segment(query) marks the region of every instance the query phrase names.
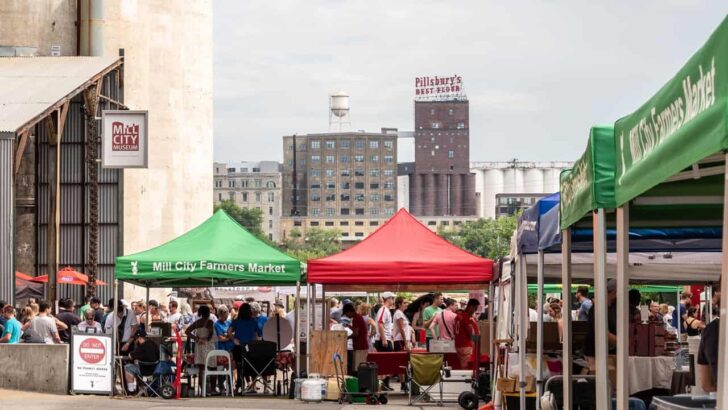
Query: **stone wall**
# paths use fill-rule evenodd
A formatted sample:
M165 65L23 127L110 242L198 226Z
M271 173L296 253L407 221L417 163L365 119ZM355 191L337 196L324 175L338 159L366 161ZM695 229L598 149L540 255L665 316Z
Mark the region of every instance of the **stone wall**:
M0 388L59 394L67 394L69 385L69 345L27 344L2 344L0 348Z

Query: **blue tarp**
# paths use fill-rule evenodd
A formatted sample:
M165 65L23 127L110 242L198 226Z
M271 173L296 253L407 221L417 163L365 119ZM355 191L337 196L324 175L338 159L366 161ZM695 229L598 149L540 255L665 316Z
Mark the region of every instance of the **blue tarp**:
M551 210L556 209L558 214L558 207L560 196L559 192L542 198L536 202L536 204L525 210L519 218L517 239L519 252L526 254L531 254L536 253L539 249L540 236L538 232L542 231L539 227L542 216Z

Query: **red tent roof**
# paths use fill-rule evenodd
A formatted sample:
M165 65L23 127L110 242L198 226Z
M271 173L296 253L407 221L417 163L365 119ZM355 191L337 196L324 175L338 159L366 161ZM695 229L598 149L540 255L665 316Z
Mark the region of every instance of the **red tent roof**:
M378 288L395 289L404 289L429 288L470 289L484 286L493 278L493 261L476 256L453 245L430 230L404 209L400 209L396 214L377 230L352 248L331 256L308 261L307 270L308 282L339 286L326 287L351 289L358 288L373 290L378 285L385 285Z

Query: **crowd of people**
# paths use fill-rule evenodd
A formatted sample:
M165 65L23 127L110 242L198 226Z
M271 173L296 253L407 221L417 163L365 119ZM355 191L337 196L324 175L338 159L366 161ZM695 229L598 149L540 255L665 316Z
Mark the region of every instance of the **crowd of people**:
M372 306L362 300L354 301L345 298L341 303L336 298L329 299L329 327L334 330L346 329L349 335L348 371L353 374L360 364L366 361L369 351L386 352L411 351L419 349L428 350L431 340L445 340L452 344L458 356L461 366L465 367L473 360L474 350L474 336L478 334L477 319L484 319L486 315L476 316L477 310L485 311L478 299L458 300L443 297L441 293L427 294L413 300L397 295L392 292L383 292L378 303ZM406 388L403 382L402 389Z
M141 301L109 300L105 307L97 297L88 298L83 306L77 307L71 298L58 301L58 311L53 315L51 303L31 299L19 310L0 301L0 343L70 343L72 331L111 334L116 326L119 343L119 354L130 359L124 367L126 386L130 393L138 392L137 377L150 371L149 364L159 360L159 348L148 334L154 323L172 323L187 339L193 362L201 374L205 371L205 361L208 352L218 349L230 352L235 368L242 360L243 346L262 337L263 329L268 317L254 299L238 296L231 304L214 306L202 305L193 307L183 299L171 299L166 305L155 300ZM366 361L368 351L408 351L427 348L432 340L443 340L452 342L463 367L473 358L473 335L478 334L478 328L475 313L481 308L478 299L460 300L445 298L441 293L427 294L413 300L384 291L378 303L371 305L363 301L329 299L330 324L332 329L348 330L349 334L349 370L353 371L361 363ZM275 300L270 313L288 320L293 328L293 312L286 312L284 303ZM222 394L231 386L225 386L221 378L218 383L213 382L207 389L213 394ZM235 388L239 394L245 387L245 380L237 376Z

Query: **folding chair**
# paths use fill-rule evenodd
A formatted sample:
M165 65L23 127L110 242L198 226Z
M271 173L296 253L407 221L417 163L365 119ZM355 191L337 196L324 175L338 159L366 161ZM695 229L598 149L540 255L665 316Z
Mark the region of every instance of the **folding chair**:
M251 342L243 346L242 361L241 365L243 376L250 376L252 380L247 389L244 390L243 394L255 392L256 383L261 383L264 389L263 394L269 391L275 394L275 386L277 371L276 364L277 346L276 342L259 340ZM267 378L271 376L275 377L272 383Z
M155 375L155 371L160 362L159 360L152 362L147 362L136 360L135 362L139 367L141 375L136 375L136 378L140 385L138 389L143 390L142 393L148 397L161 397L158 390L161 385L158 379Z
M233 392L234 388L232 372L232 363L230 355L227 351L221 350L215 350L208 352L205 362L204 378L202 381L202 397L206 397L207 379L211 376L217 377L218 376L225 376L228 381L228 391L230 396L234 396ZM222 370L218 370L218 357L222 357L227 360L227 364Z
M429 393L435 386L439 386L439 398L436 402L439 406L443 406L443 391L444 363L444 356L441 354L414 354L410 354L409 361L406 371L408 390L409 406L421 401L427 401L429 397ZM418 389L419 393L413 397L413 388Z

